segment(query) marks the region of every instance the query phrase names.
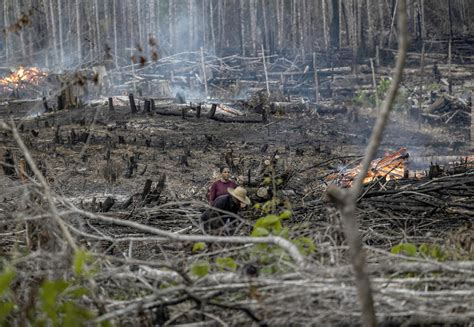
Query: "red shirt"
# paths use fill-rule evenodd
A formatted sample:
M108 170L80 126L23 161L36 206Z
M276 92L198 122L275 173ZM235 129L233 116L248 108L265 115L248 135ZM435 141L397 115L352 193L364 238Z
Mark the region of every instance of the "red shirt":
M227 190L229 187L232 188L236 188L237 184L234 182L230 180L226 182L224 182L220 180L214 182L211 186L208 194L208 198L209 202L211 205L213 204L215 199L220 196L226 194L228 194Z

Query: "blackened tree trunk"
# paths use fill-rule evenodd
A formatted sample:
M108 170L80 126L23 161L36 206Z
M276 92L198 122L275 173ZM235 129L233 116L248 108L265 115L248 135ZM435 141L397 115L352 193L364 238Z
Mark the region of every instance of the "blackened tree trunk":
M332 48L339 48L340 41L339 38L339 32L340 34L339 27L340 23L339 18L339 0L331 0L332 4L332 17L330 27L330 40L331 40L330 44Z

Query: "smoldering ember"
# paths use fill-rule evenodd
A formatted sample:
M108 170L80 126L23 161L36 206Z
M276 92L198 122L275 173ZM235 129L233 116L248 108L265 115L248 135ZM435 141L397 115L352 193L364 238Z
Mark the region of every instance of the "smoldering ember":
M7 326L79 326L83 325L174 326L472 326L474 319L474 122L472 118L474 81L474 1L272 0L43 0L1 0L0 77L0 324Z

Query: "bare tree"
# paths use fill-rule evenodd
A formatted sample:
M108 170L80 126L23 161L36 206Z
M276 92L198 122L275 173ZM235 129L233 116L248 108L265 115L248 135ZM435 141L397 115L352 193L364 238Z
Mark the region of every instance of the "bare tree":
M81 38L82 33L81 28L81 24L80 5L80 0L76 0L76 26L76 33L77 51L78 61L82 63L82 47Z

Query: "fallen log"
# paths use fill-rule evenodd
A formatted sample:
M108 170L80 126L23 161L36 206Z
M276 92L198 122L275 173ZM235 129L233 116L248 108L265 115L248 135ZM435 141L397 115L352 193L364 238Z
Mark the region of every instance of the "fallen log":
M231 117L218 114L214 114L210 119L221 122L226 123L263 123L265 122L261 118L241 117Z

